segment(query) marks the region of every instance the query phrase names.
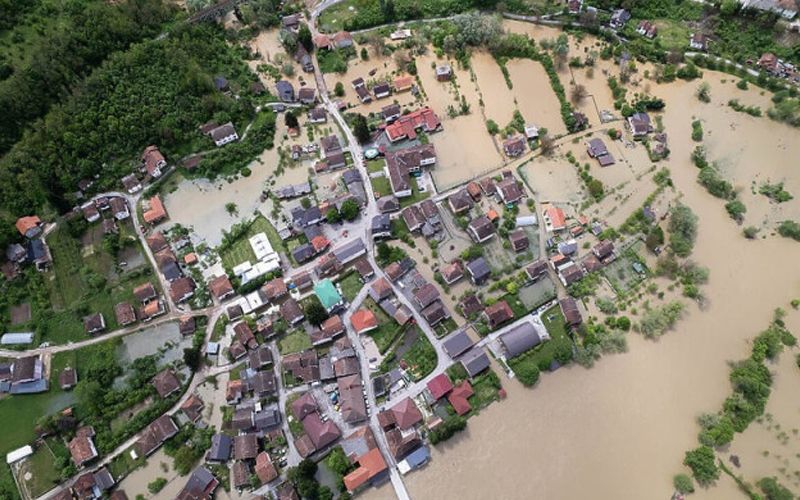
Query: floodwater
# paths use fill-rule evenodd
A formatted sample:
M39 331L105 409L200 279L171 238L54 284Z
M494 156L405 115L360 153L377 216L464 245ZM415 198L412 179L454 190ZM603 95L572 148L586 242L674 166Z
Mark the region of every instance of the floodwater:
M779 207L749 190L753 182L786 180L787 190L800 194L799 179L789 177L800 151L797 131L764 118L757 119L730 110L725 103L733 96L748 104L760 104L765 112L768 98L755 89L744 92L732 86L730 76L708 71L704 77L712 84L712 104L701 104L693 95L699 81L658 85L650 81L651 93L668 102L663 117L672 158L658 165L670 168L677 196L699 216L699 233L692 259L709 268L711 281L704 289L707 304L702 312L692 304L679 324L658 341L648 341L633 333L629 334L630 353L605 357L590 371L575 365L544 376L536 388L527 390L514 381L504 384L510 396L472 419L466 432L435 449L429 466L404 478L412 498L449 500L488 497L510 499L530 498L532 491L540 498L669 498L673 474L686 471L681 464L684 452L697 446L696 415L718 409L730 391L728 360L742 359L750 353L749 341L770 322L775 307L788 308L788 302L799 295L798 243L772 235L754 242L743 238L740 228L725 214L724 202L709 195L696 181L697 170L688 159L696 144L689 139L693 117L703 117L710 159L720 158L723 173L737 186L748 209L746 224L762 225L765 219L770 224L761 234L770 235L776 219L798 211L796 199ZM757 425L736 440L730 450L741 455L744 473L757 480L759 475L778 475L782 465L790 475L800 466L793 457L797 441L791 429L799 428L796 398L798 382L791 354L786 353L780 365L772 370L780 373L768 409L789 435L791 446L775 442L776 428L766 432ZM580 184L580 180L541 181L540 176L562 174L555 169L574 169L564 160L557 165L533 167L543 194L568 201ZM730 480L722 479L719 487L698 493L698 498L740 498ZM627 159L636 165L616 164L611 169L632 168L630 186L636 185L635 171L646 170L652 165L635 150ZM367 491L366 499L392 498L391 487ZM645 175L636 189L651 192L655 186ZM790 326L798 331L797 313L792 313ZM766 448L772 458L758 455ZM602 209L612 211L610 203Z

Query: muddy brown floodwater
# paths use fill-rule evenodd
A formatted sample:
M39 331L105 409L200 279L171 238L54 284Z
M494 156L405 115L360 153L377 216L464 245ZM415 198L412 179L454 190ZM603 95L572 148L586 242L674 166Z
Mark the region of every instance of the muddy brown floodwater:
M799 244L773 235L774 222L798 214L798 200L777 206L751 191L751 185L768 179L785 182L788 190L800 196L800 180L793 170L800 152L798 131L764 118L754 118L731 110L725 103L732 98L767 109L769 97L758 90L738 91L729 75L705 71L705 79L712 85L712 103L702 105L693 95L699 81L658 85L650 81L652 95L664 98L667 104L663 117L672 158L658 165L669 167L680 199L699 215L699 233L692 259L709 268L711 281L704 289L708 304L703 311L692 305L681 322L657 342L647 341L632 332L629 336L629 353L605 357L590 370L575 366L544 375L535 389L524 389L515 381L504 380L509 397L470 420L467 431L433 451L433 459L427 467L404 478L413 499L459 500L466 498L526 499L531 498L668 499L672 492L672 475L685 470L681 464L684 452L697 446L696 415L718 409L730 391L728 361L747 357L750 340L768 324L776 307L787 307L790 300L800 295ZM740 191L748 210L745 224L762 226L763 240L744 240L741 229L726 214L723 201L712 197L696 182L697 170L688 159L696 144L690 140L691 123L696 117L703 120L710 159L719 159L722 172ZM792 364L793 353L784 353L776 390L769 404L794 442L792 428L800 428L796 391L781 389L786 385L798 387L800 374L783 366ZM744 458L760 453L758 428L736 437L732 450L740 450ZM695 497L715 499L744 498L724 475L718 487L700 491ZM570 199L573 193L561 181L541 183L555 195ZM770 469L762 461L743 459L745 474L749 465L756 479ZM366 492L367 500L393 497L390 487ZM631 168L631 176L644 167L619 163L611 169ZM789 327L800 333L797 313L791 313ZM655 188L647 175L636 190ZM647 162L638 151L629 155L631 162ZM542 163L531 171L545 175L550 167ZM610 102L600 102L598 107L612 110ZM781 447L773 440L762 449ZM787 460L795 443L782 452ZM571 168L565 161L560 168Z

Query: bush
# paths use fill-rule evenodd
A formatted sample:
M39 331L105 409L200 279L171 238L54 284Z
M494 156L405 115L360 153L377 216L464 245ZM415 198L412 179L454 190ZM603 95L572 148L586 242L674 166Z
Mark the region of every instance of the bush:
M540 375L540 369L532 363L520 363L515 370L515 373L520 382L526 387L533 387L537 382Z
M692 134L691 136L693 141L698 142L703 141L703 131L702 124L700 120L696 120L692 122Z
M656 338L664 334L680 317L684 309L684 305L680 302L674 301L660 307L647 310L644 314L640 322L639 328L642 334L647 338Z
M753 226L749 226L745 228L744 227L743 234L747 239L755 239L759 230L757 227Z
M162 477L158 477L158 478L148 484L147 486L150 493L155 494L161 491L168 483L167 479Z
M769 478L762 478L758 483L759 488L765 493L768 500L793 500L794 496L789 490L778 483L775 477Z
M334 89L334 94L338 97L343 97L345 94L345 90L344 86L342 82L337 82Z
M488 132L492 135L497 135L500 131L499 127L496 122L495 122L491 119L486 122Z
M737 82L736 86L741 90L747 90L748 88L748 84L746 80L743 79L738 82Z
M781 236L790 238L800 242L800 224L794 221L782 221L778 227L778 231Z
M694 485L691 477L686 474L680 473L682 474L676 474L673 479L673 485L676 490L681 493L690 493L694 492Z
M734 189L732 184L724 179L716 168L716 167L711 166L702 169L698 175L698 182L706 188L709 193L716 197L731 200L734 196Z
M691 252L697 233L697 217L688 206L681 204L674 208L671 215L669 224L670 240L670 248L678 257L687 257Z
M715 456L713 450L707 446L702 446L694 450L686 452L683 464L690 468L696 481L702 486L708 486L719 478L719 470L715 463Z
M703 169L709 166L707 159L706 161L706 156L705 149L701 146L696 146L692 153L691 158L694 164L699 168Z
M792 195L784 189L784 183L782 182L777 184L763 183L759 189L759 193L778 203L781 203L789 201L793 199Z
M431 444L435 445L450 438L457 433L466 429L467 421L463 416L456 416L447 420L437 428L429 433L429 437Z
M731 218L738 222L742 221L747 210L745 205L739 200L733 200L735 201L728 202L725 206L725 208Z

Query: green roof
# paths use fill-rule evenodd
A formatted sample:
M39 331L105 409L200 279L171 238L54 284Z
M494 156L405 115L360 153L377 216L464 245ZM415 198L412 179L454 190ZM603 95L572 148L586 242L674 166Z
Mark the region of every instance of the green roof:
M328 311L343 300L333 284L329 278L321 281L316 285L314 287L314 291L322 304Z

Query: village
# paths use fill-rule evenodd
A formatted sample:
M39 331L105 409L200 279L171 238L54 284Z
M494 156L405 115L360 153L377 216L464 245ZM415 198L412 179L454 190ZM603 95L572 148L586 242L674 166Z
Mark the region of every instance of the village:
M569 67L570 78L584 90L569 97L554 89L542 62L522 58L498 64L488 53L475 52L469 67L412 40L418 27L398 28L379 40L320 25L321 9L282 17L280 29L263 32L251 42L260 59L248 62L261 79L247 90L269 98L257 112L276 120L276 147L217 193L189 176L203 165L204 154L168 159L155 144L144 144L135 171L119 179L115 191L96 192L91 178L79 182L75 210L58 219L34 213L17 220L18 242L8 246L2 272L9 282L35 276L45 284L11 307L11 322L0 339L0 401L35 401L39 412L6 458L23 499L274 498L346 498L386 484L400 500L411 497L404 483L436 457L435 446L466 428L468 419L507 397L507 385L535 386L543 374L591 357L593 339L629 331L637 310L665 307L697 283L658 288L667 281L655 271L672 209L681 202L662 163L684 132L665 128L658 89L636 76L628 114L614 104L621 99L609 81ZM219 151L248 137L229 123L197 123L199 140ZM796 84L794 65L764 53L747 70ZM502 25L512 33L558 36L558 30L511 19ZM570 39L572 55L594 62L600 42ZM285 41L308 30L314 47L287 53ZM636 63L625 53L604 62L604 75ZM621 8L611 14L609 28L622 32L632 15ZM214 79L215 91L236 96L237 87L223 74ZM297 68L281 77L257 68L278 61ZM649 40L658 37L656 25L641 20L634 31ZM57 299L57 313L44 315L35 296ZM685 44L692 50L705 50L705 35L694 32ZM235 14L209 10L195 14L196 19L222 14L224 23L236 24ZM59 337L43 337L36 321L58 325ZM104 388L119 393L78 412ZM583 13L582 1L565 3L571 15ZM344 60L345 72L324 69L333 60ZM525 95L525 83L543 91L535 100ZM207 195L212 198L192 209L191 199ZM779 14L792 18L788 5Z

